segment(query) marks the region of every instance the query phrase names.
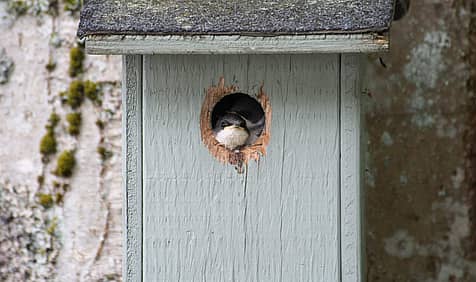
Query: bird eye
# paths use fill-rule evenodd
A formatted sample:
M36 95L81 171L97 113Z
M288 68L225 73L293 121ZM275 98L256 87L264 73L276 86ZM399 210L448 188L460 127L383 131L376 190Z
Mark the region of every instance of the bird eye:
M227 121L222 121L220 125L223 129L225 127L230 125L229 124Z

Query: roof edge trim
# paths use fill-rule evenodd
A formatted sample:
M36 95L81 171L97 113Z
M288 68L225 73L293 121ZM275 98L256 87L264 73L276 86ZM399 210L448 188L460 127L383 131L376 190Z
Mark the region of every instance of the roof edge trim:
M317 53L362 53L387 51L389 47L389 38L388 33L372 33L346 34L293 35L265 36L219 35L113 35L89 35L85 37L87 53L100 55L153 54L294 54Z

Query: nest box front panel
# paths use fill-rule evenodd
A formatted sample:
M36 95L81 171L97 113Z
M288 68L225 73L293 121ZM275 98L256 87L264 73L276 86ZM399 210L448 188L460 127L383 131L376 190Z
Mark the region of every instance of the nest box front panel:
M340 265L339 219L340 139L339 101L340 63L338 54L319 55L173 55L145 56L143 66L143 212L143 280L148 281L338 281ZM219 83L220 76L224 78L226 85L236 86L240 92L255 96L262 86L271 103L272 114L269 145L259 162L251 161L241 175L232 166L218 162L202 143L200 132L200 110L208 88Z

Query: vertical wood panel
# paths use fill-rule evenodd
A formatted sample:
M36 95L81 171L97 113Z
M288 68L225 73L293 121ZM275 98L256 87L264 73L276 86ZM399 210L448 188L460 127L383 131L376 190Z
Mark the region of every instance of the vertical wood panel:
M361 178L360 175L361 170L360 165L360 132L361 128L360 117L360 98L361 92L360 77L361 69L360 64L361 56L354 54L343 54L341 57L341 148L342 152L341 169L341 215L342 281L346 282L363 281L363 273L362 260L363 256L362 239L362 197L360 187Z
M250 62L250 80L265 81L265 89L270 95L273 111L271 138L268 155L258 165L251 164L249 170L247 196L249 205L247 214L249 243L248 260L256 269L256 273L250 270L251 277L250 281L338 281L339 269L339 218L338 202L339 198L339 130L338 107L339 68L337 55L292 55L288 56L253 56Z
M290 238L296 233L300 239L296 249L291 239L285 249L285 258L290 259L284 264L291 266L294 261L302 265L292 267L283 280L288 281L337 281L339 277L339 253L335 251L339 245L339 172L339 157L340 149L339 141L338 96L336 91L339 87L339 78L338 55L292 56L293 80L295 84L288 92L289 96L285 101L286 109L286 122L285 127L286 141L283 178L287 180L283 184L285 191L283 195L283 220L287 219L295 225L283 228L283 232Z
M147 118L144 124L145 139L144 146L145 158L144 177L145 181L144 248L144 281L231 281L243 276L243 190L245 183L245 177L236 173L231 167L226 167L215 161L201 143L199 129L199 112L206 88L217 82L226 65L221 57L213 56L153 56L145 58L145 71L146 75L144 113Z
M265 92L269 95L272 107L271 142L268 148L267 156L261 159L259 165L253 162L248 165L247 186L245 198L246 212L245 223L245 231L246 249L244 250L246 275L243 281L282 281L283 255L281 249L281 231L282 226L281 201L281 183L283 140L284 130L282 122L284 112L283 102L286 89L289 79L289 56L284 55L278 56L274 55L264 56L254 55L249 57L248 79L250 93L257 93L261 83L264 83Z
M123 160L123 190L124 194L123 201L124 236L123 277L125 281L142 281L142 114L142 56L136 55L123 56L123 84L122 88L123 110L122 108L123 140L122 152Z
M339 68L337 55L303 55L165 56L146 56L144 62L144 272L144 281L338 281L339 277L339 100ZM213 159L201 143L199 131L199 113L205 90L223 74L229 84L234 79L242 91L255 93L263 80L273 108L272 135L267 155L258 164L251 163L245 175L239 175L229 166L222 165Z

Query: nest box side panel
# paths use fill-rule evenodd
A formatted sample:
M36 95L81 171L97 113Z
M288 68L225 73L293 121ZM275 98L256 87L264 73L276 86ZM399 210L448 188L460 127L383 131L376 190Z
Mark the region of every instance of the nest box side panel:
M339 156L340 150L339 55L165 55L144 57L143 144L143 258L144 281L232 281L339 281L340 277L340 191ZM266 155L257 164L251 161L245 174L238 174L231 166L223 165L212 157L201 141L199 123L201 106L207 89L218 81L221 76L225 77L225 85L237 85L241 93L256 94L263 83L272 105L271 138Z
M363 267L364 250L363 243L363 211L364 207L363 198L363 194L361 190L361 164L362 158L360 142L362 129L361 122L361 109L360 98L362 91L361 87L362 67L362 57L357 54L343 54L341 57L341 149L342 153L341 168L341 223L342 277L343 282L365 281Z
M123 110L122 122L123 126L123 144L122 148L123 164L123 231L124 244L123 247L124 252L123 261L123 277L124 281L141 281L142 273L142 61L143 57L138 55L123 56L123 82L122 86Z

